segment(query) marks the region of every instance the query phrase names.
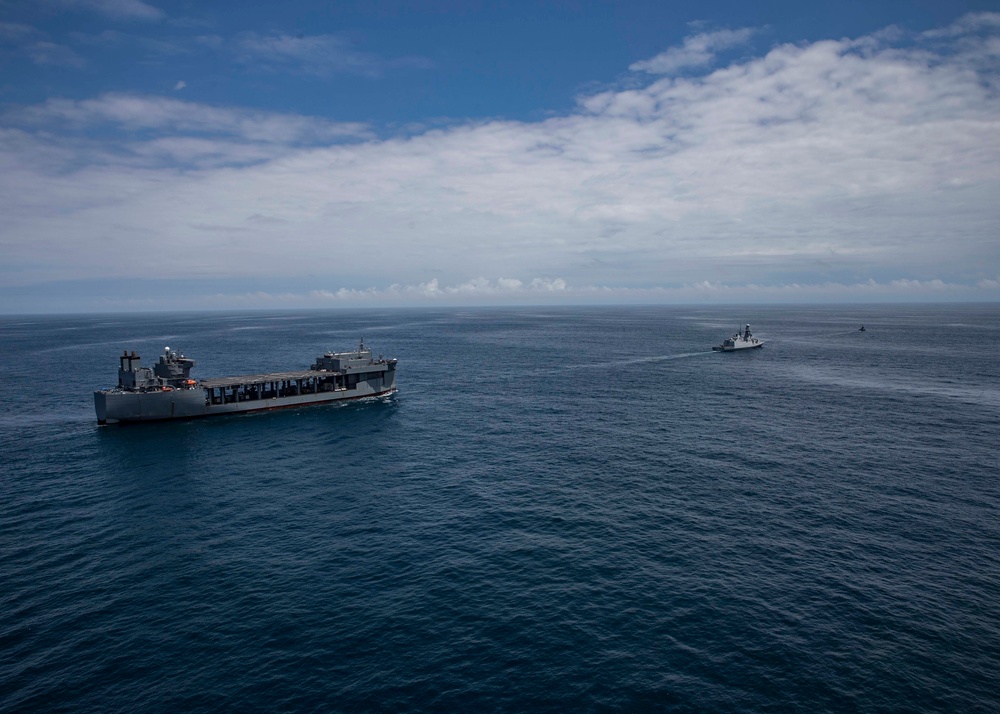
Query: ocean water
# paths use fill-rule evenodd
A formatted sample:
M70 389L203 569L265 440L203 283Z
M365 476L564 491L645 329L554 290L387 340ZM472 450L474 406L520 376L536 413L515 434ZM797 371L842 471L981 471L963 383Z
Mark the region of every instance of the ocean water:
M457 711L996 712L1000 704L1000 306L524 308L17 317L0 317L0 711ZM167 345L197 360L197 377L305 368L321 351L351 349L361 335L376 353L399 358L398 395L368 402L153 425L97 427L91 391L116 382L117 353L135 348L149 362ZM708 350L747 321L768 344L761 350L725 355Z

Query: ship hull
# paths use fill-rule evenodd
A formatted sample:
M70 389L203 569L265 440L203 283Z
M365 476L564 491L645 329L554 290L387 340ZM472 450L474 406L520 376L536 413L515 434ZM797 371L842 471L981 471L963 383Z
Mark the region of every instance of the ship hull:
M388 389L377 390L361 385L357 389L219 404L208 403L205 390L195 389L140 393L99 391L94 394L98 424L134 423L190 419L230 414L249 413L319 405L389 395L396 392L395 386Z
M750 344L739 344L732 346L727 345L719 346L712 346L713 351L728 352L751 349L755 349L763 347L763 341Z

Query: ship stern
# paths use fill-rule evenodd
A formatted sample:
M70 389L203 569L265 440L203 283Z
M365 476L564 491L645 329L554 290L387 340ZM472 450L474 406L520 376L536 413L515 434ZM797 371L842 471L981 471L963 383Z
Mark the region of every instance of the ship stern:
M387 369L385 373L385 386L387 387L387 391L392 392L396 392L396 369L398 360L394 358L388 361L387 365Z
M94 401L98 424L103 425L107 424L107 394L102 391L94 391Z

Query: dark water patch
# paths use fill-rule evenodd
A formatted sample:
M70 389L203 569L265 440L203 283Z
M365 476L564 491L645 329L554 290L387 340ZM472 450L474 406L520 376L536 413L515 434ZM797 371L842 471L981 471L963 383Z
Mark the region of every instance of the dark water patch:
M0 320L5 403L0 413L0 613L0 710L359 710L994 711L1000 668L1000 490L993 465L1000 426L998 332L967 327L997 322L991 306L849 308L609 308L113 316ZM90 391L114 381L117 345L160 345L165 334L207 377L306 366L321 352L351 347L359 338L400 361L400 392L395 398L336 406L125 428L97 428ZM745 321L769 341L762 351L722 355L708 349Z

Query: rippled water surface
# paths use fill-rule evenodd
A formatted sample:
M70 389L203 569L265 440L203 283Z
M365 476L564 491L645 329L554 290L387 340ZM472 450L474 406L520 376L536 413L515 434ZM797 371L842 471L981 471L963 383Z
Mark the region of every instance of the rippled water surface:
M998 711L1000 673L1000 310L996 307L547 308L0 318L0 710L97 712L446 710L451 711ZM362 335L377 353L400 359L396 397L337 406L153 425L97 427L90 393L116 381L117 353L135 348L150 363L166 344L197 360L201 377L305 368L321 351L351 349ZM729 355L708 351L746 320L767 343L764 349Z

